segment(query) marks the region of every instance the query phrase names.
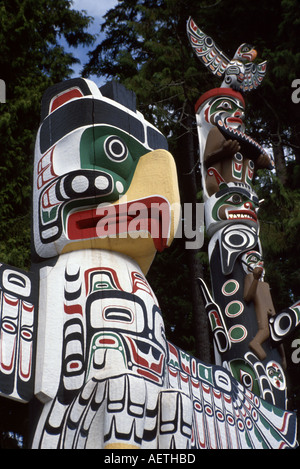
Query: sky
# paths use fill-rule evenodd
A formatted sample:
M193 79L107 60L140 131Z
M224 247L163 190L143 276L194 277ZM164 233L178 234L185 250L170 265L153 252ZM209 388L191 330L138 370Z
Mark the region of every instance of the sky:
M98 34L95 42L93 45L86 47L69 48L65 41L62 41L62 44L68 52L72 52L75 57L79 59L81 63L73 65L74 73L72 77L79 77L84 64L88 62L88 58L87 53L95 48L97 43L102 41L100 33L100 24L104 22L103 17L107 11L113 8L118 4L118 0L73 0L72 8L79 11L86 10L88 16L95 18L93 22L88 29L87 33L88 32L92 34ZM95 81L99 87L100 86L105 83L101 78L93 76L88 77Z

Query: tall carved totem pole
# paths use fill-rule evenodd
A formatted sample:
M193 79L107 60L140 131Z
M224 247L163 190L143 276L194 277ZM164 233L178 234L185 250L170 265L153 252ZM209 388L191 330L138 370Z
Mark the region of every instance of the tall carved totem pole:
M255 89L261 84L267 69L267 63L254 64L257 53L253 46L246 44L240 45L231 61L218 47L212 38L207 36L190 17L187 23L187 32L193 51L210 72L222 79L220 88L211 89L201 96L195 106L199 143L202 183L205 206L205 226L210 241L208 247L213 301L204 282L198 279L207 307L207 311L214 338L216 361L228 369L233 376L249 390L269 402L282 408L286 408L286 383L284 369L286 365L283 347L280 343L299 323L300 313L300 302L276 315L268 284L264 280L265 272L259 234L259 199L252 186L253 179L257 169L273 169L274 165L272 159L260 145L244 132L245 105L244 94Z
M1 322L0 351L0 392L2 397L32 404L35 420L29 423L33 449L115 449L296 448L296 417L285 408L285 381L280 350L272 345L283 338L282 318L290 317L291 328L297 325L299 308L295 307L276 315L263 274L257 215L259 202L251 184L255 166L267 167L271 162L259 146L243 133L244 99L228 80L224 86L204 94L197 104L197 121L199 129L206 211L206 225L210 238L210 258L214 300L204 284L200 282L213 332L217 355L217 365L205 364L167 341L161 312L155 295L145 277L157 251L166 250L174 238L180 219L180 205L176 169L164 136L137 111L134 94L118 83L112 82L99 89L92 81L80 78L57 84L45 92L42 102L41 121L36 140L33 183L32 266L30 273L2 264L0 268ZM193 46L200 52L201 33L190 19L188 29ZM269 336L268 315L273 315L272 342ZM265 68L262 64L257 81Z

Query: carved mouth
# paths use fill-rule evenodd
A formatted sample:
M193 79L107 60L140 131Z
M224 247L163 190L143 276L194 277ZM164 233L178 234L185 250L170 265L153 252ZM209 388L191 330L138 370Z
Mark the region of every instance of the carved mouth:
M70 240L79 240L110 237L113 238L120 237L124 238L128 237L132 234L133 239L138 237L132 233L146 232L149 233L157 250L162 251L167 245L170 229L170 207L168 202L163 198L159 196L154 196L137 200L122 204L99 206L95 208L75 211L69 214L67 221L67 235Z
M228 122L230 128L230 124L237 124L242 126L243 125L243 121L239 118L235 117L228 117L226 120L226 122L225 127Z
M253 221L257 223L257 216L255 212L248 210L227 210L227 218L230 220L249 220Z
M164 360L164 356L161 350L144 340L140 340L127 336L127 337L131 351L133 362L137 367L137 373L142 376L155 382L160 382L161 380Z

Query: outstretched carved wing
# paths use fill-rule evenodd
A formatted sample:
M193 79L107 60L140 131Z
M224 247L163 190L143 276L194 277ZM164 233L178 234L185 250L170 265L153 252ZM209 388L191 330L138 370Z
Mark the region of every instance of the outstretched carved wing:
M196 24L192 18L190 17L187 22L187 34L191 45L198 58L210 71L210 72L219 77L225 76L221 86L224 87L231 87L239 91L244 92L250 91L257 88L261 83L266 73L267 65L267 60L259 64L254 64L253 62L243 63L238 60L231 60L226 55L216 44L212 38L204 33Z
M192 413L190 433L193 435L191 441L191 449L278 449L297 448L296 433L297 422L295 413L278 408L258 397L241 385L225 368L215 365L208 365L191 356L172 344L168 342L168 365L170 388L176 389L178 394L182 392L192 395ZM180 405L179 395L172 407L174 420L168 419L168 429L173 424L174 428L188 428L184 426L188 419L188 408L184 413Z
M26 272L4 264L0 264L0 381L0 395L4 397L10 398L18 401L27 402L33 397L36 337L36 321L38 301L38 280L33 272Z
M242 84L240 86L240 90L244 92L247 91L251 91L252 89L256 89L261 83L265 76L267 68L267 61L263 61L265 62L258 64L249 63L245 64L244 77Z
M191 45L193 49L197 56L208 69L215 75L222 77L227 67L231 60L223 53L210 36L206 35L196 24L190 16L187 22L187 34Z

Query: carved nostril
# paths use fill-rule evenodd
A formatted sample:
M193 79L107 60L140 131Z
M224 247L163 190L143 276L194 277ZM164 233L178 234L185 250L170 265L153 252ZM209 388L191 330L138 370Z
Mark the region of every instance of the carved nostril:
M72 181L71 186L74 192L79 193L85 193L89 186L89 182L88 178L82 175L77 175Z
M62 201L66 200L75 199L82 197L103 196L111 193L113 189L113 180L111 175L105 172L99 171L92 171L88 170L86 171L78 171L75 173L71 173L66 176L62 177L56 189L57 197L58 201Z
M100 190L104 190L108 188L109 186L109 181L107 177L102 175L97 177L96 176L95 183L95 187Z

